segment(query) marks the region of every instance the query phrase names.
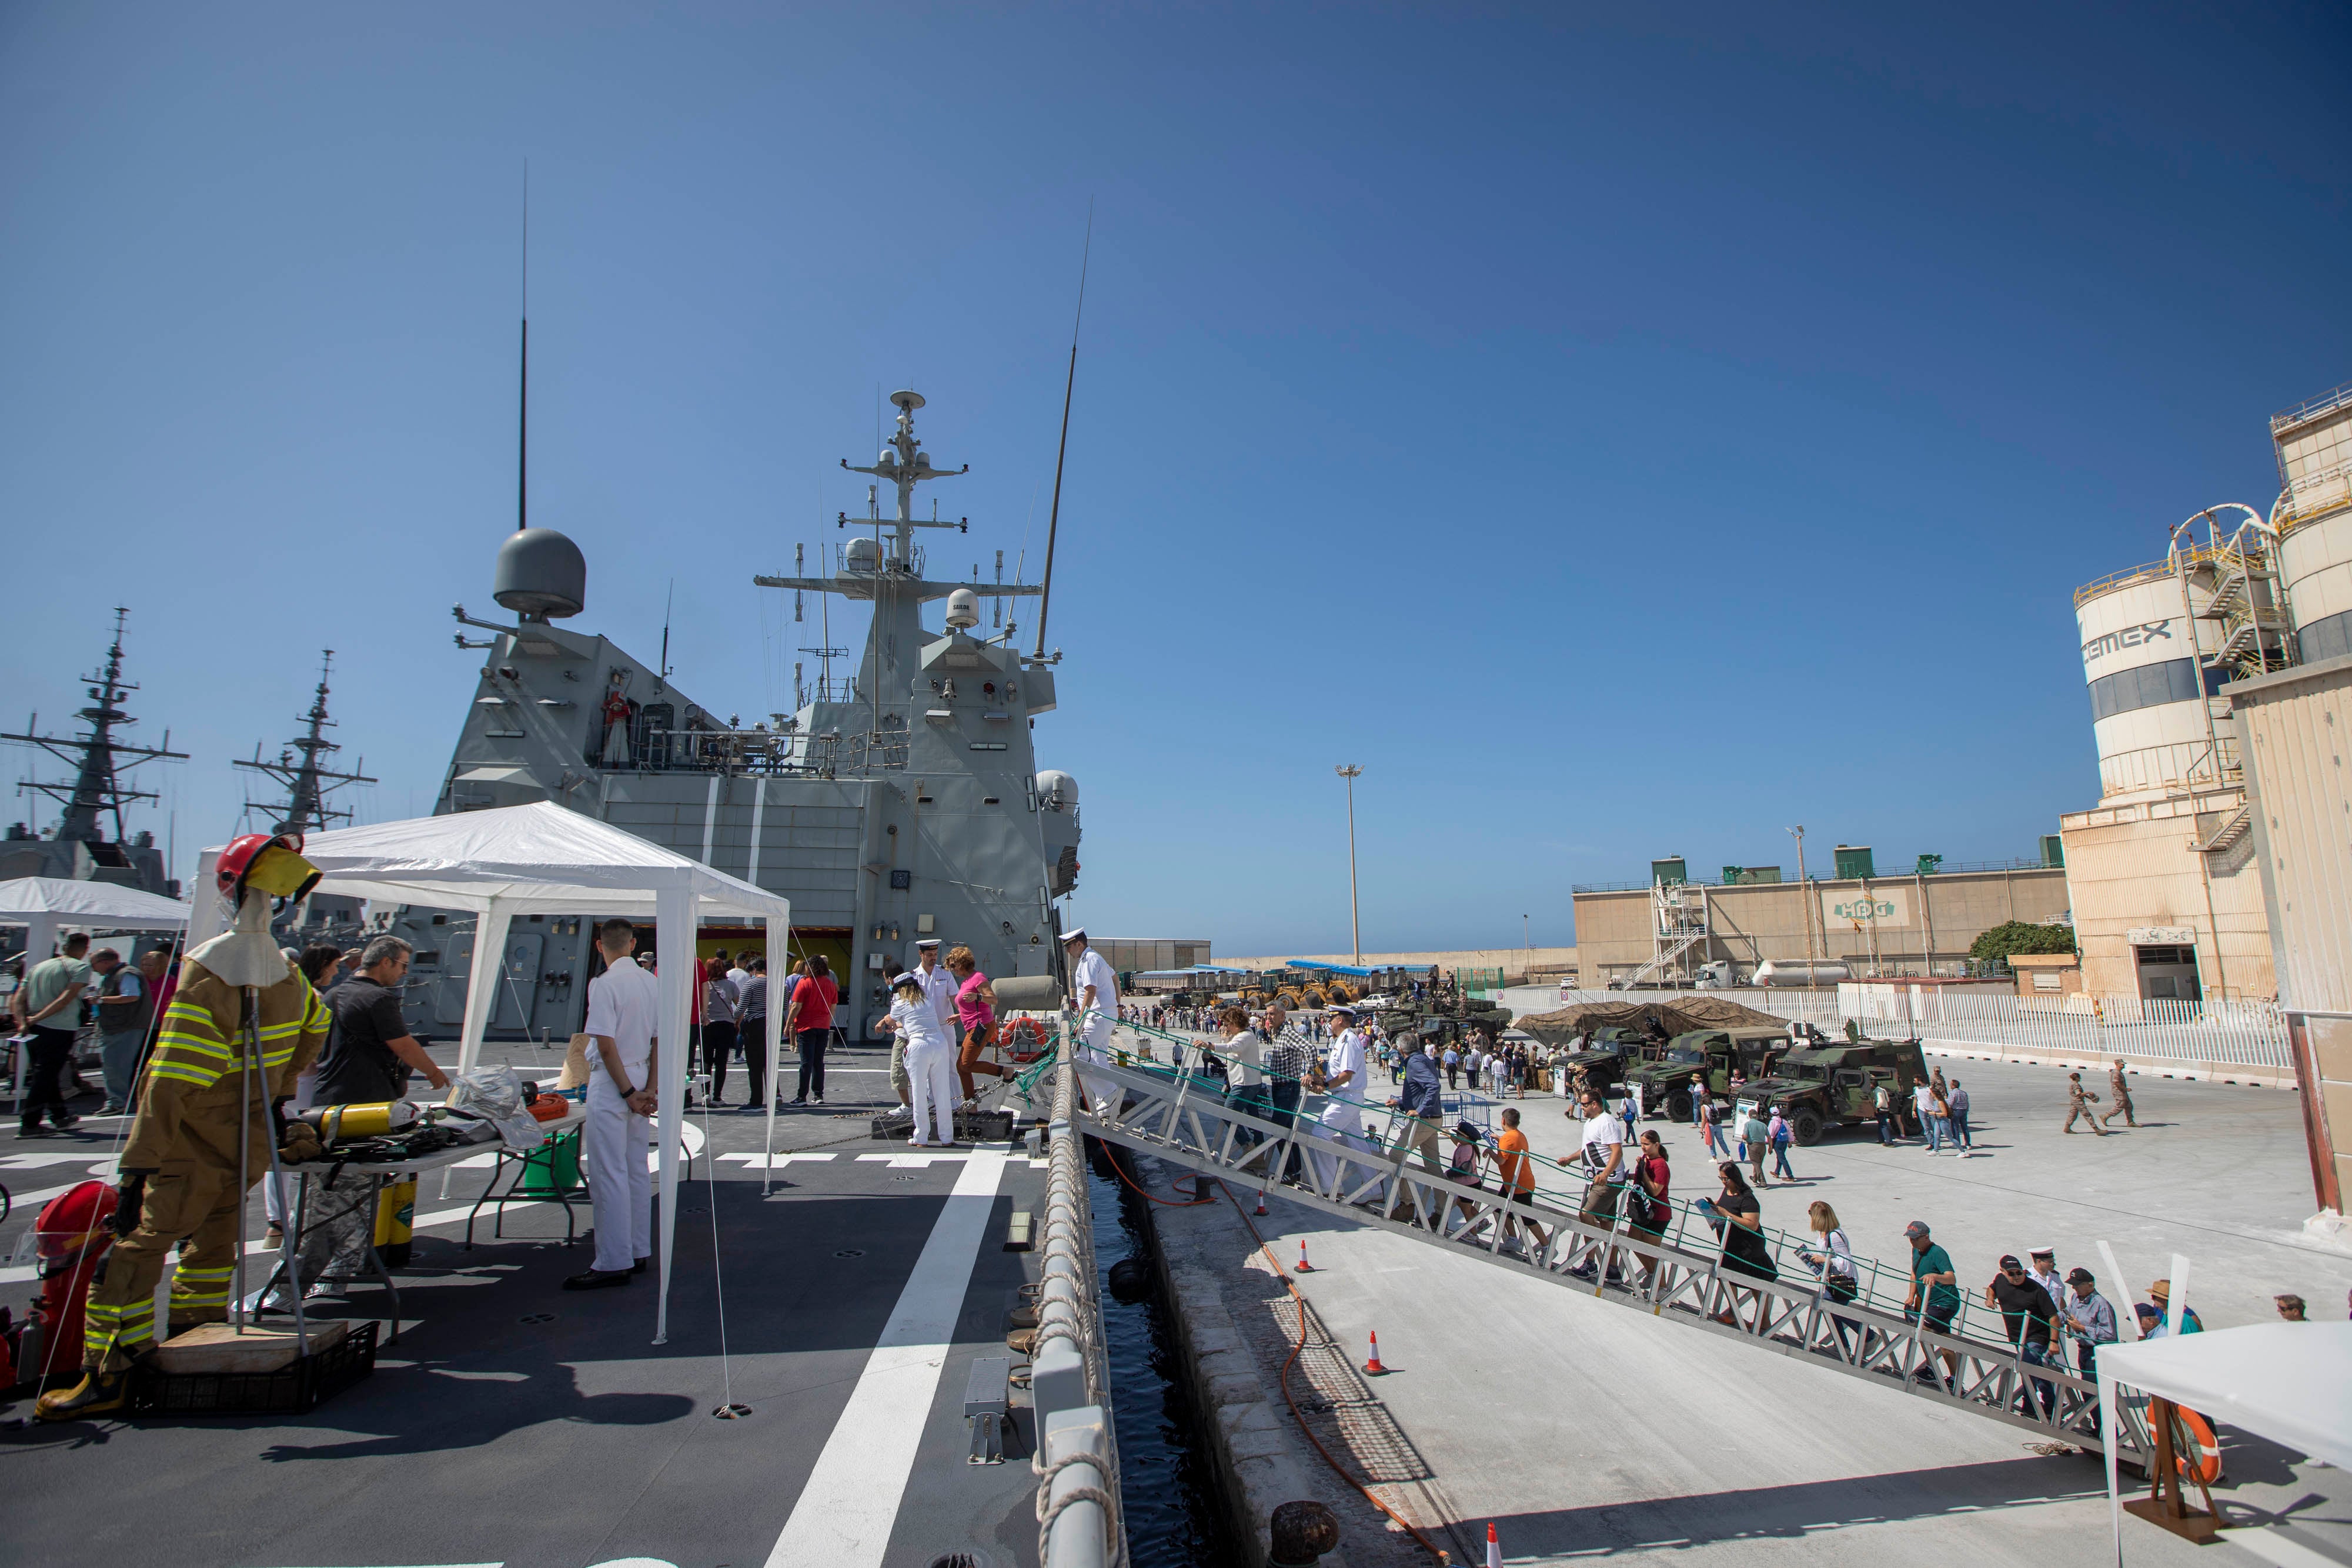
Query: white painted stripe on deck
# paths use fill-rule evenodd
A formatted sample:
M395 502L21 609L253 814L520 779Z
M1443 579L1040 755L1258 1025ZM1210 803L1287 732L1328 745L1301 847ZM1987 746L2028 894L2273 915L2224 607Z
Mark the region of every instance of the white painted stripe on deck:
M767 1568L881 1568L996 1194L1004 1158L992 1155L968 1159L844 1410L767 1560Z

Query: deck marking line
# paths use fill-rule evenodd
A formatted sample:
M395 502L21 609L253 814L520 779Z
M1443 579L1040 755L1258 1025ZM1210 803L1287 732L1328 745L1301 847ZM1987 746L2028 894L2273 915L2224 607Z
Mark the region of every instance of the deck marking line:
M1004 1159L993 1155L963 1163L952 1189L863 1371L766 1562L766 1568L881 1568L912 1468L995 1198Z

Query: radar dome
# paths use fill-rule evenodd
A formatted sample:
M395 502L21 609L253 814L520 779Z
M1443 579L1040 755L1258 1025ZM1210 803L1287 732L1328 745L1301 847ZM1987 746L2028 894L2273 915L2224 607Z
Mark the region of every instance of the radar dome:
M1039 798L1050 810L1062 810L1075 808L1078 802L1078 789L1074 777L1058 770L1045 770L1036 775L1035 783Z
M845 552L845 569L852 571L869 572L880 570L880 546L872 538L857 538L849 540Z
M565 534L551 528L529 528L511 534L499 550L494 574L493 597L498 603L527 619L543 620L578 615L584 606L585 562L582 551Z
M945 621L946 625L951 630L961 630L978 625L980 619L977 595L969 589L957 589L948 596Z

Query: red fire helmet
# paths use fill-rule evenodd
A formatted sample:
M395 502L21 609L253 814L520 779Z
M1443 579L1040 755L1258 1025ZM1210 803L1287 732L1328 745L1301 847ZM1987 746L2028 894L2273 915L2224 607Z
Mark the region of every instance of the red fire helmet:
M299 859L305 840L299 832L244 834L233 840L222 852L215 868L216 889L234 904L240 902L249 878L272 849L284 850L298 857L302 873L270 884L266 878L260 889L274 895L298 900L320 879L321 873Z
M45 1260L77 1258L106 1231L120 1201L115 1186L94 1179L79 1184L44 1205L35 1223L39 1254Z

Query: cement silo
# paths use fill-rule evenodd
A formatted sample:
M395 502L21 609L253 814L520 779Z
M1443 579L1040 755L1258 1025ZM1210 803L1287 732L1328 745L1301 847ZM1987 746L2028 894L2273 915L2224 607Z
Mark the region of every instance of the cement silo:
M2212 616L2213 583L2193 549L2105 577L2079 590L2074 597L2084 674L2092 706L2103 802L2178 791L2193 784L2221 781L2220 736L2206 698L2228 675L2210 667L2221 652L2221 624Z
M2283 493L2273 516L2280 538L2275 554L2296 632L2298 661L2304 664L2352 653L2352 382L2274 415L2271 423Z

